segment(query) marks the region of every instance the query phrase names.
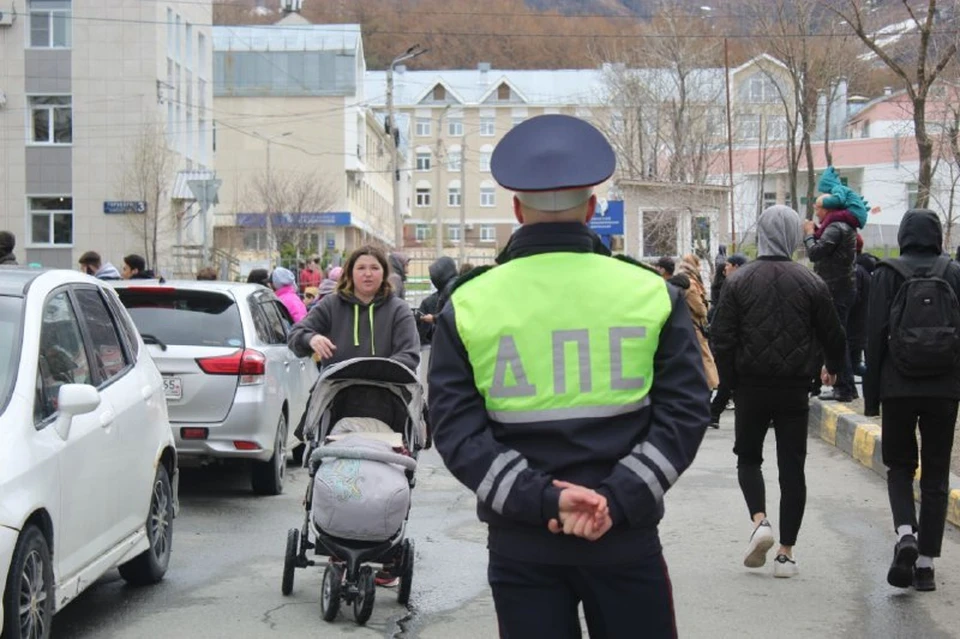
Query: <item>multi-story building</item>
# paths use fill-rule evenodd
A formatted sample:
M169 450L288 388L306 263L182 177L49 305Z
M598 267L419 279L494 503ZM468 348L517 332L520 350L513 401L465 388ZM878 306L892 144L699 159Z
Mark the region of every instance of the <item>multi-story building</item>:
M216 226L216 245L239 259L242 274L252 269L321 255L332 261L368 241L392 246L394 233L392 186L390 180L390 142L381 120L367 107L363 80L366 69L359 25L313 25L291 10L282 21L267 27L214 26L216 145L218 175L222 180Z
M126 252L144 254L151 266L170 276L177 270L173 244L202 244L204 232L189 181L208 178L212 160L212 139L208 109L211 104L211 1L75 0L0 0L0 11L8 18L0 22L0 224L18 236L16 254L20 262L72 268L83 251L96 250L107 260L118 264Z

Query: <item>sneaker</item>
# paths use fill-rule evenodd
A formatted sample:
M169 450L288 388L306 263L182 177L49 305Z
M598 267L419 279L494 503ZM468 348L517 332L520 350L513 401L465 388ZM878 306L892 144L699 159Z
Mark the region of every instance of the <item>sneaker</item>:
M747 551L744 560L744 565L749 568L758 568L763 566L766 562L766 554L774 544L774 537L771 525L767 519L763 519L757 526L751 536Z
M915 535L905 535L895 544L894 557L887 576L887 580L890 585L899 588L907 588L911 586L914 580L914 565L919 555L917 541Z
M392 588L398 586L400 580L399 577L394 576L391 571L384 569L377 572L375 576L375 584L381 587Z
M834 401L840 403L849 403L858 398L852 395L846 395L838 394L834 392L826 394L821 394L818 398L822 401Z
M718 419L711 419L709 426L714 429L719 429L720 425Z
M774 576L778 578L789 578L798 575L798 569L797 562L793 559L782 553L776 556L774 566Z
M915 568L913 578L913 584L916 591L927 592L935 591L936 589L935 575L934 568L930 567L931 568Z

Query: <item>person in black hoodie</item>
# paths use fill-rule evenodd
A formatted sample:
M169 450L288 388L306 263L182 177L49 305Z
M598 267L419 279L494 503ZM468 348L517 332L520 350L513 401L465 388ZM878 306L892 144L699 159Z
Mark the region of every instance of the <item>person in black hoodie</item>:
M0 231L0 265L17 265L16 259L13 253L15 247L16 241L14 234L8 231Z
M452 288L458 277L458 270L455 262L451 257L443 256L432 263L429 268L430 279L436 290L422 301L417 312L418 328L422 346L430 346L435 325L435 315L439 313L449 297Z
M749 568L764 566L767 552L774 544L774 535L766 514L765 487L761 469L765 436L772 421L775 432L781 496L780 506L781 538L773 570L776 577L790 577L798 573L793 551L802 521L806 501L805 466L809 406L807 395L809 380L819 373L828 381L841 369L846 352L844 332L824 281L791 259L800 239L800 216L789 207L777 205L764 210L758 221L758 259L732 273L727 279L711 331L721 377L736 391L734 452L737 456L738 478L754 527L743 563ZM823 354L827 357L825 370L820 371Z
M890 311L904 278L882 261L872 277L867 323L866 375L864 379L864 415L872 416L882 415L882 456L888 471L887 478L889 499L898 538L887 579L891 585L904 588L914 585L917 590L935 590L933 559L940 554L947 510L951 453L960 396L960 363L948 374L930 377L908 377L900 373L889 352ZM942 255L943 232L939 217L930 210L916 209L906 212L899 227L900 264L914 272L931 269ZM918 525L914 500L913 483L918 464L917 427L922 441L919 461L923 470L920 480L920 516ZM960 264L949 262L942 277L960 297Z

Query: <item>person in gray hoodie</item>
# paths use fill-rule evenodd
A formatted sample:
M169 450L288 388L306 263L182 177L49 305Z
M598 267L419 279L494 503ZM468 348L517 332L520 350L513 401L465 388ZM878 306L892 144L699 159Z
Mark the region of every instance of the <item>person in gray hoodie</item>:
M765 487L761 469L764 440L771 421L775 430L781 495L780 508L780 546L774 564L775 577L790 577L797 574L797 564L793 554L806 502L805 465L807 434L809 380L818 375L829 384L843 367L846 350L844 331L824 280L791 259L801 239L800 216L790 207L779 205L765 209L758 221L758 259L735 270L726 280L711 330L720 376L736 391L734 451L738 459L738 479L754 526L743 565L754 569L765 565L767 552L774 546L774 535L766 514ZM821 351L826 357L826 367L821 371Z
M338 283L335 295L328 295L315 305L304 319L292 328L288 341L289 348L300 358L316 353L324 367L355 357L381 357L393 359L416 371L420 358L420 343L413 312L407 303L395 296L386 278L389 268L386 257L380 249L372 246L365 246L356 250L348 259Z

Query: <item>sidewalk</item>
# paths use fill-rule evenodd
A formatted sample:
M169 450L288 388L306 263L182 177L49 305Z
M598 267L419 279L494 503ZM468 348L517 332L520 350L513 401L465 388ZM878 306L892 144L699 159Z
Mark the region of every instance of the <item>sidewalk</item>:
M867 468L872 470L885 480L887 469L882 460L881 441L881 431L878 418L868 418L857 412L851 407L841 403L823 402L815 398L810 403L809 430L811 435L819 438L842 451ZM951 472L947 521L960 528L960 477ZM917 478L914 483L914 493L919 498L919 480L921 469L918 469Z

